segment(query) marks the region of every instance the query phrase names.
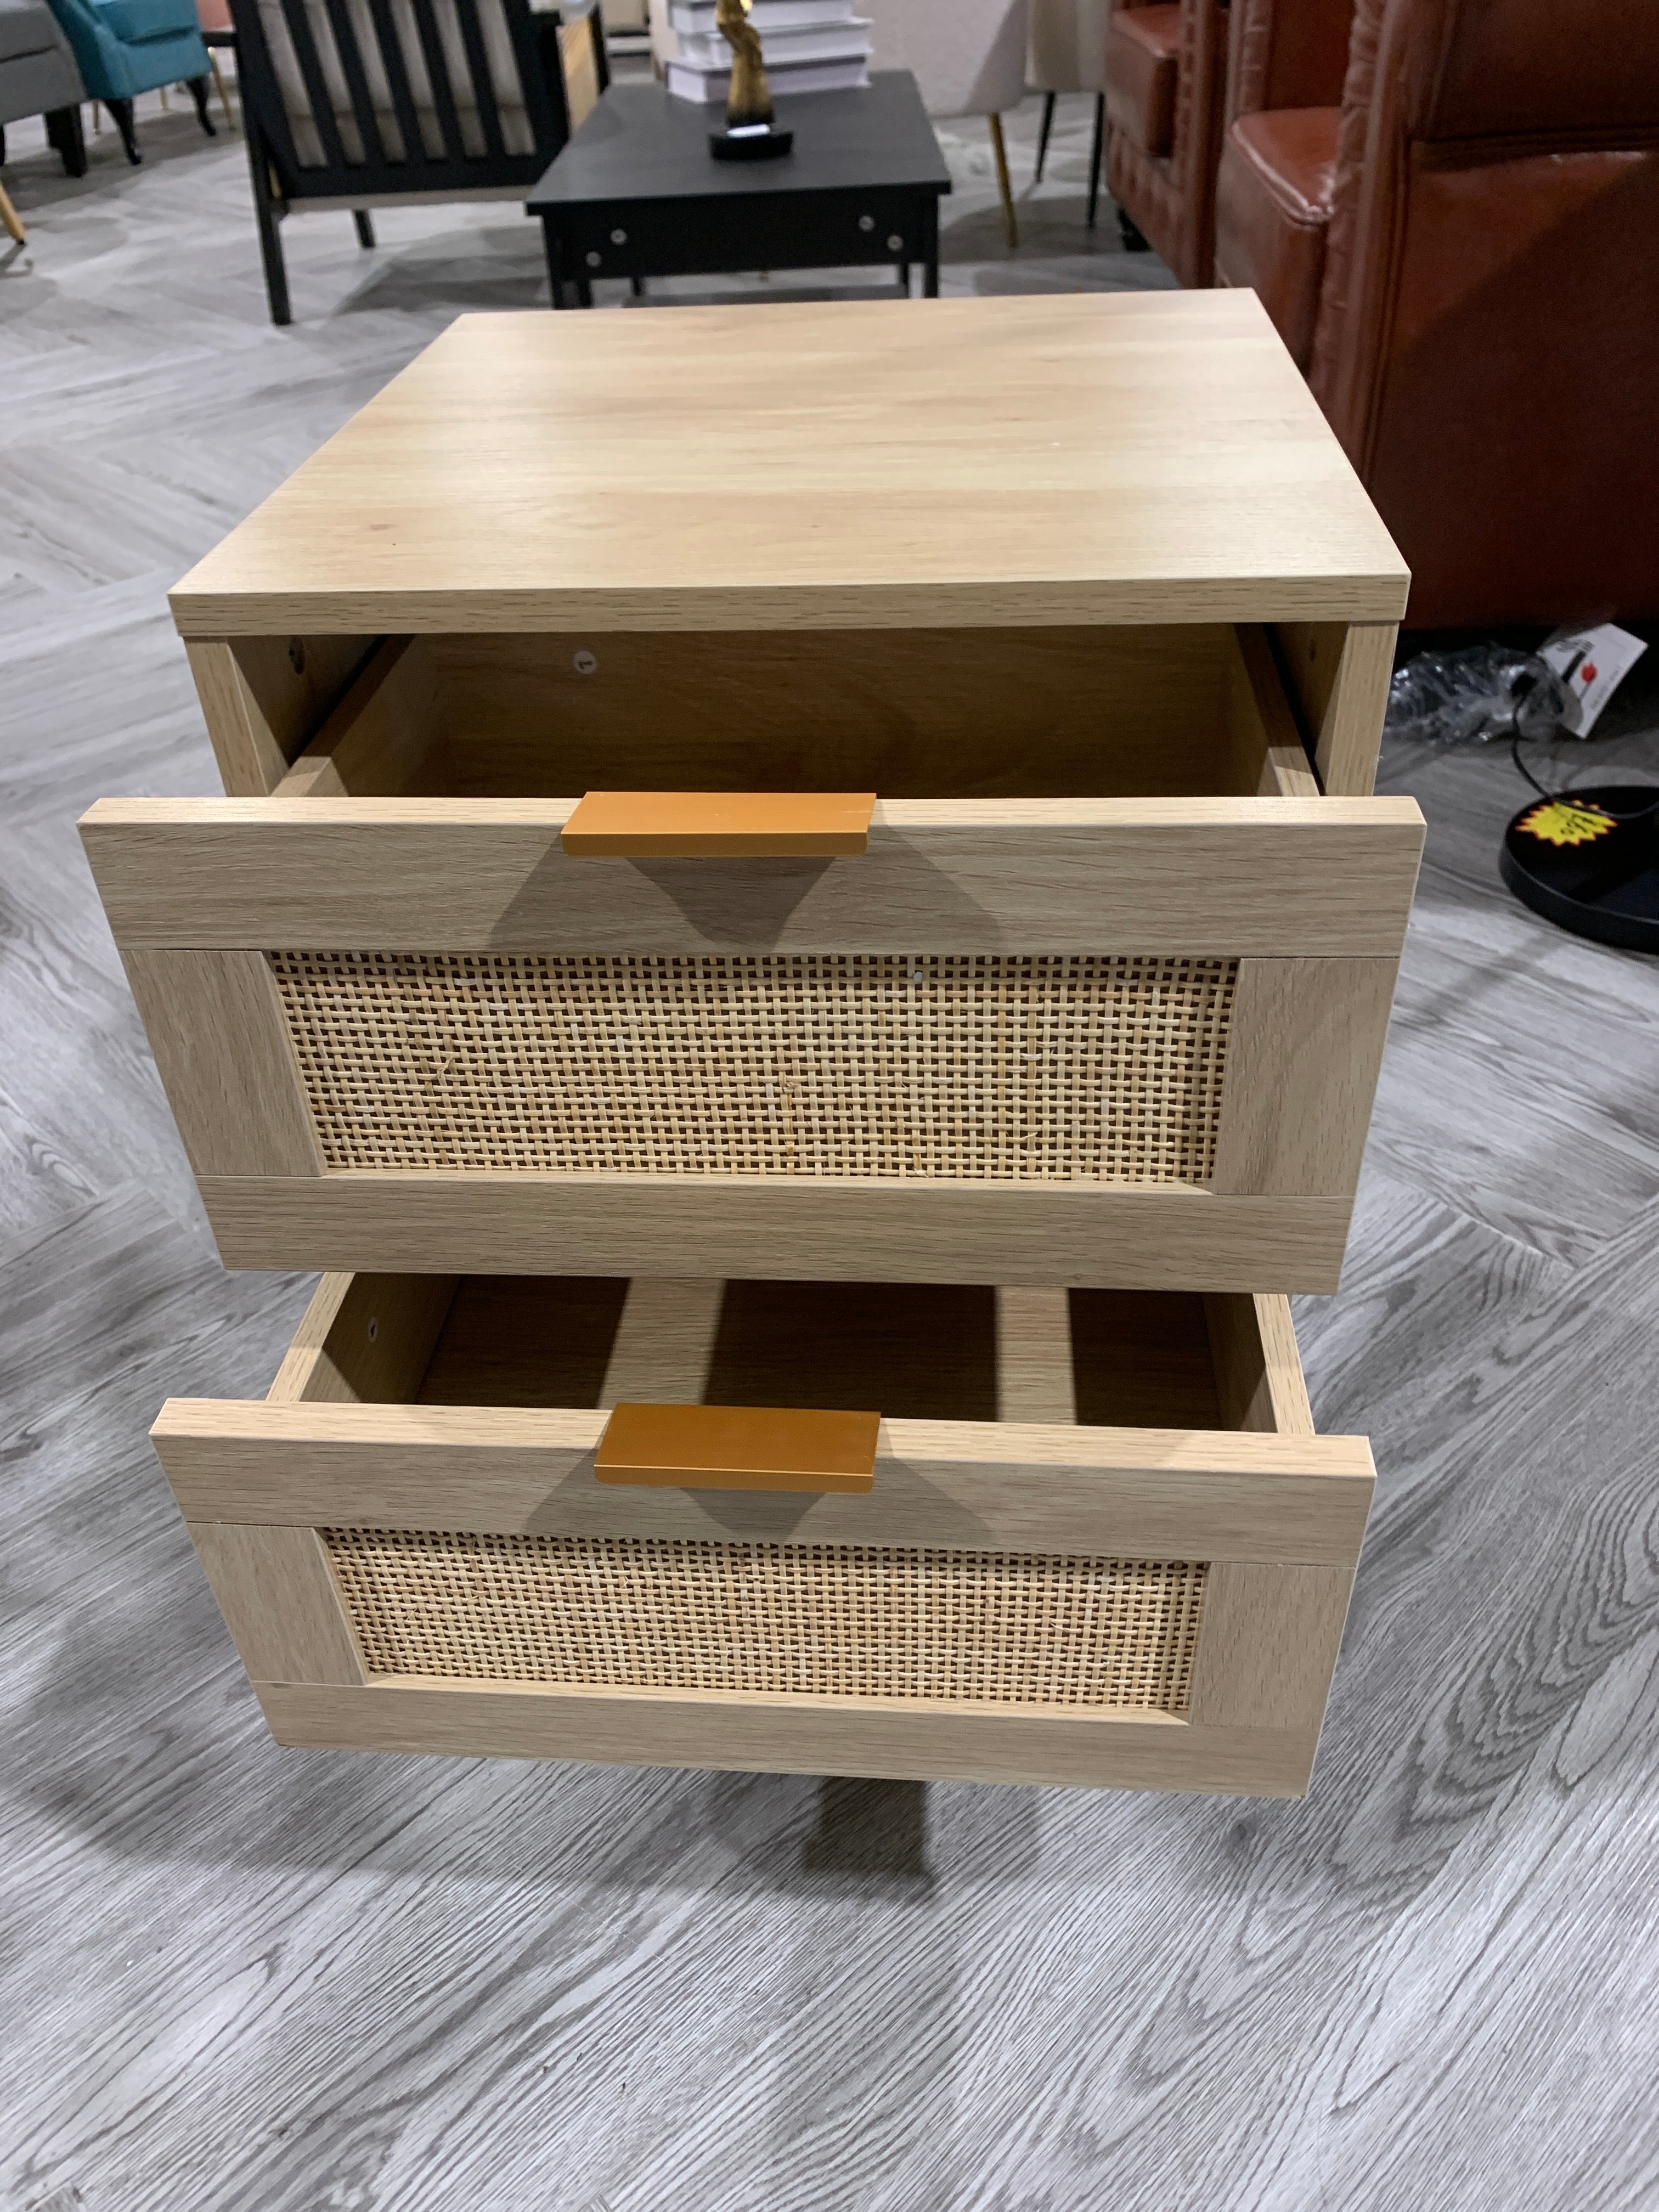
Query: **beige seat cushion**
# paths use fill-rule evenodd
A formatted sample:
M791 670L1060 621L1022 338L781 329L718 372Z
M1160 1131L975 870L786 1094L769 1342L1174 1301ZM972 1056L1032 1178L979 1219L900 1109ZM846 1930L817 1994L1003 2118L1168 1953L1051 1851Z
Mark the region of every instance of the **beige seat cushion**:
M1108 0L1030 0L1028 81L1037 90L1058 94L1100 91L1103 87L1109 19Z
M477 0L505 151L510 155L527 155L536 150L506 17L499 0ZM325 155L295 51L277 0L259 0L260 14L301 167L325 167ZM410 0L389 0L426 156L441 161L447 151ZM368 0L346 0L386 160L396 162L404 158L404 143ZM355 121L345 76L323 0L305 0L306 12L347 159L358 162L370 157ZM488 150L481 118L471 95L471 76L458 19L441 0L433 2L465 152L481 158Z

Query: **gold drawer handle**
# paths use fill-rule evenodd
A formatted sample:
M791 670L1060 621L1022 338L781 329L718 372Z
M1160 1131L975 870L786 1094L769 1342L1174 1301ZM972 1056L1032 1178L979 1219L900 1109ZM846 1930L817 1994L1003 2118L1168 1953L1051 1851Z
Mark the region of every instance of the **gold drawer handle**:
M872 1489L880 1416L875 1413L627 1402L614 1407L598 1449L594 1471L601 1482L641 1486L800 1492L867 1492Z
M568 855L637 858L828 856L865 852L876 793L804 793L588 792L568 817L560 841Z

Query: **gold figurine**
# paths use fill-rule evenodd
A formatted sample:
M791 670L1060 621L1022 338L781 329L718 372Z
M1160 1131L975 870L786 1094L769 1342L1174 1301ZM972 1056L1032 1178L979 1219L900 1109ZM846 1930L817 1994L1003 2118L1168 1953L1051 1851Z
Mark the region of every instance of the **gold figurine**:
M772 100L763 64L761 37L748 19L751 0L717 0L715 24L734 52L726 113L727 129L769 125L773 118Z

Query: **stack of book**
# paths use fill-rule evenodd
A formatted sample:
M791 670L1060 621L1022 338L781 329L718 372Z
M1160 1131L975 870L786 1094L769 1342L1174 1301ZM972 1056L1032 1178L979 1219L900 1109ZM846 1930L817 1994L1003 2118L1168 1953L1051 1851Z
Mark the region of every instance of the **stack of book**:
M867 83L871 44L869 20L854 15L854 0L755 0L750 19L762 40L763 60L774 95L860 87ZM678 96L706 105L725 100L730 80L732 52L716 27L715 0L673 0L670 18L680 52L665 64L668 89Z

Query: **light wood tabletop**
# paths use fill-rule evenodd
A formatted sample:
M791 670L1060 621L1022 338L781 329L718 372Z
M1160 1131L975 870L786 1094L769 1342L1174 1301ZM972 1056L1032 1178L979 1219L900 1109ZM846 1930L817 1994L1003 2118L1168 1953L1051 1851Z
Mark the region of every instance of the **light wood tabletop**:
M305 632L831 628L1240 620L1392 623L1404 611L1407 569L1254 294L1224 291L788 305L556 317L544 313L462 316L181 581L172 599L186 637Z

